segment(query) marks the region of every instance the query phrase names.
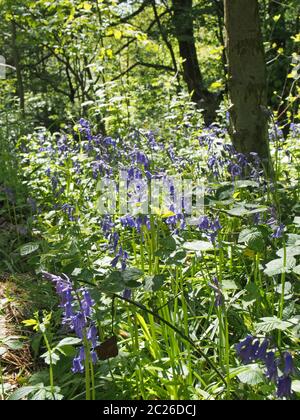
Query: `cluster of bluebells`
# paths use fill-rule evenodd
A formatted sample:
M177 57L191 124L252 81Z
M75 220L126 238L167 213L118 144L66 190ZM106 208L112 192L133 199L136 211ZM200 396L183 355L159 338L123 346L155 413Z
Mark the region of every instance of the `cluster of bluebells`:
M62 323L75 333L78 338L82 340L82 345L73 361L72 373L84 373L84 364L86 357L86 347L84 344L85 340L89 345L90 356L93 363L96 364L97 360L95 349L97 345L98 337L97 328L92 320L93 308L95 303L91 297L89 292L86 288L82 288L75 290L71 281L66 275L58 276L43 271L44 278L53 282L60 300L60 306L63 310L63 318Z
M258 338L248 335L245 339L236 345L236 351L238 356L245 365L254 362L262 362L265 366L265 374L267 379L275 383L277 388L277 397L282 398L286 397L287 398L291 396L292 392L291 385L292 387L292 376L296 371L294 365L293 358L290 352L284 352L281 357L276 357L276 351L271 346L270 340L266 338L261 342Z
M129 255L127 251L126 251L122 249L124 248L120 247L114 259L112 260L111 265L114 269L118 264L118 263L122 263L121 264L122 271L125 271L127 267L127 261L129 257Z
M232 178L240 177L245 174L255 181L260 181L263 174L261 162L257 153L251 153L248 157L241 153L237 152L233 145L225 142L227 133L226 129L221 128L214 124L211 125L211 126L203 130L203 132L199 138L199 143L201 147L207 147L208 152L207 167L216 178L220 177L222 173L229 173Z
M122 226L126 228L129 228L136 229L138 233L141 233L142 227L145 226L149 231L151 228L150 220L149 216L145 215L139 215L135 217L130 215L126 215L122 217L121 216L120 221Z
M210 240L214 245L215 242L219 232L222 228L221 224L220 223L219 218L211 219L206 216L202 216L200 220L198 226L200 230L204 232L204 233Z
M270 217L267 221L267 224L272 228L273 232L271 236L272 238L277 239L281 238L283 236L285 229L285 225L281 223L278 223L278 220L276 210L273 206L269 209Z
M68 219L73 222L77 220L76 219L74 215L75 209L74 207L69 204L64 204L62 207L63 212L67 215Z

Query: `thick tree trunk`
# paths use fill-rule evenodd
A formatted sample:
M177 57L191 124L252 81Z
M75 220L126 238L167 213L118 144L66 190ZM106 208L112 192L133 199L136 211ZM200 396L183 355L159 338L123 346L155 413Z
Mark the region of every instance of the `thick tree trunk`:
M260 26L258 0L224 0L225 10L226 45L229 69L228 67L229 79L228 84L231 103L230 112L230 121L232 141L238 151L247 155L252 152L258 153L265 166L269 167L270 161L268 134L267 86L266 79L266 66Z
M173 19L175 30L175 35L179 44L180 55L183 61L183 76L193 100L200 108L204 109L204 120L207 125L211 124L214 120L218 102L216 96L208 91L205 87L199 64L195 43L193 13L193 0L172 0L173 8Z

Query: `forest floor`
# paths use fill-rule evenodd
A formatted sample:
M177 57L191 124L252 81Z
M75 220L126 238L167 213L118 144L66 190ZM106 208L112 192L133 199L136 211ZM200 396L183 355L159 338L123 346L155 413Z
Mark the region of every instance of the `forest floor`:
M20 286L22 277L23 281L25 276L18 277L17 282L15 277L1 274L0 277L0 339L1 361L4 389L5 392L13 390L24 383L28 379L28 375L32 372L34 361L30 349L29 339L22 324L31 305L29 301L23 299L27 296ZM3 393L4 392L0 392L0 400Z

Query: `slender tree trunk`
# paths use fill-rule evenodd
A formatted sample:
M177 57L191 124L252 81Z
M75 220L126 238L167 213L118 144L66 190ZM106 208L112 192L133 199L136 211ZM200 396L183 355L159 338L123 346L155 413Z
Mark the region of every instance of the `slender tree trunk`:
M20 107L22 114L23 117L25 117L25 99L24 86L22 73L20 61L20 57L19 48L17 40L17 32L16 25L14 21L12 21L12 53L16 70L17 80L17 94L19 98L20 103Z
M290 59L284 54L278 56L278 50L280 47L284 51L286 51L286 41L291 35L287 30L285 16L285 5L281 3L277 3L273 1L269 1L268 7L269 17L269 40L272 47L270 56L267 57L271 63L268 72L268 94L269 102L273 109L277 109L278 123L284 126L284 132L286 136L289 130L288 129L287 104L285 99L288 95L292 83L290 79L287 77L290 70Z
M207 125L211 124L214 120L218 102L216 96L208 91L205 87L199 64L195 43L193 13L193 0L172 0L173 8L173 19L175 30L175 35L179 44L180 55L183 61L183 76L193 100L200 108L204 109L204 120Z
M236 149L240 152L248 155L252 152L258 153L265 166L269 168L270 162L268 135L267 85L266 78L266 66L260 26L258 0L225 0L224 4L225 8L226 46L227 51L229 80L228 86L231 103L230 112L230 121L232 141Z

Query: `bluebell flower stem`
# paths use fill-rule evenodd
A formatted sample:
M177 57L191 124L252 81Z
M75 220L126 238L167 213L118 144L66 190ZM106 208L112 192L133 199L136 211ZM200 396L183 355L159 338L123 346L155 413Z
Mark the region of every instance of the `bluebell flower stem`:
M91 386L90 367L90 346L85 333L84 335L83 342L84 346L85 356L85 376L86 396L86 400L89 401L91 400Z
M50 361L49 368L49 377L51 392L54 398L55 395L54 384L54 382L53 365L52 352L51 345L50 347L49 341L45 332L42 332L43 337L49 356L49 363Z
M283 318L285 295L286 274L285 270L287 262L287 259L286 244L284 240L283 247L284 251L283 264L283 271L281 277L281 294L279 306L279 319L282 320ZM279 349L281 348L282 336L282 332L280 329L278 332L278 345Z
M96 399L95 381L95 375L93 362L91 357L90 359L90 365L91 379L92 395L92 400L95 401Z

